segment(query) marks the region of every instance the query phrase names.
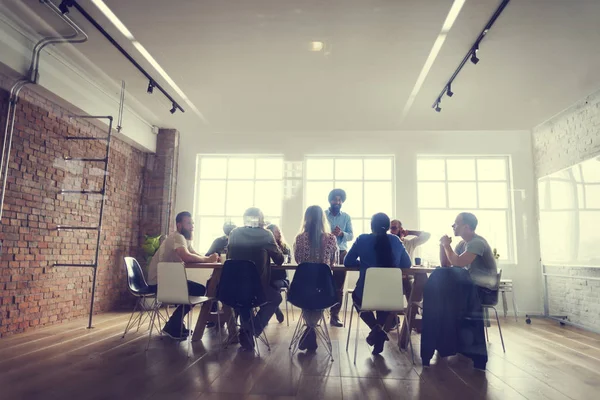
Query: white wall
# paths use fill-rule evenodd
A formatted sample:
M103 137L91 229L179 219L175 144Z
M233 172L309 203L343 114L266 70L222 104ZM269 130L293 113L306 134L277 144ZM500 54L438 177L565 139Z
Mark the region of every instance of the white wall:
M517 265L502 265L503 277L514 279L518 306L521 313L539 313L542 308L539 259L539 244L535 205L534 179L530 133L526 131L513 132L335 132L303 133L250 133L228 134L217 133L193 137L182 135L181 140L176 212L194 209L196 154L283 154L286 161L302 161L305 155L314 154L394 154L396 161L396 213L401 216L406 227L416 227L418 222L416 169L416 157L422 154L459 155L509 155L512 161L514 197L514 206ZM298 231L303 213L303 194L301 189L293 198L285 201L282 222L283 233L290 241Z
M600 91L598 91L581 100L568 109L532 130L533 150L536 178L540 178L596 156L600 154ZM600 271L600 267L552 265L546 267L546 272L553 275L573 276L578 278L560 277L547 277L548 312L552 315L567 316L570 321L584 327L600 331Z

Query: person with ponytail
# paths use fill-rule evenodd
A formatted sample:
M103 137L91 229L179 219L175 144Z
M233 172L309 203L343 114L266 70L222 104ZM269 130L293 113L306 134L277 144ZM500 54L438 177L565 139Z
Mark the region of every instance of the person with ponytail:
M337 241L335 236L329 232L326 215L321 207L316 204L307 208L304 217L300 232L296 237L294 248L294 258L298 264L305 263L323 263L333 267L334 261L337 250ZM315 330L310 331L306 330L301 338L299 345L299 349L313 351L317 349L317 340ZM321 316L321 311L307 310L303 310L304 316L307 323L312 326L317 324Z
M352 296L355 304L360 307L362 301L366 272L370 267L410 268L412 263L410 258L400 239L395 235L386 233L390 228L390 218L384 213L376 213L371 220L371 234L362 234L357 239L346 256L343 264L347 267L359 266L359 278ZM383 351L384 343L389 340L383 328L390 312L379 311L375 312L366 312L361 314L361 319L372 329L367 338L367 343L373 347L372 354L379 354Z

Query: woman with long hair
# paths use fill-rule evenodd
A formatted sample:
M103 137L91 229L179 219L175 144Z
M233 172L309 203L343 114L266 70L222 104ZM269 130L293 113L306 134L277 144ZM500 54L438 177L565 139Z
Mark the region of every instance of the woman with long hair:
M344 266L359 266L360 274L352 297L355 304L360 307L362 301L366 272L369 267L411 268L411 260L398 236L386 233L390 228L390 219L385 213L376 213L371 220L371 234L363 234L359 236L346 256ZM367 343L374 348L372 353L376 355L383 351L384 343L389 340L383 329L386 320L390 312L376 311L376 315L372 312L365 312L361 314L362 320L372 329L367 338Z
M295 259L298 264L309 262L310 263L323 263L333 267L337 248L337 244L336 237L329 232L327 219L322 208L316 204L306 209L300 232L295 238L294 253ZM316 350L318 346L315 329L305 331L300 341L299 346L299 350ZM307 310L303 310L304 317L308 325L313 326L317 324L321 316L321 311Z
M288 262L291 255L291 251L285 240L279 227L274 224L267 224L266 229L272 232L276 242ZM286 270L271 270L271 286L280 291L285 287L289 287L289 282ZM284 322L284 315L280 307L278 307L275 313L275 315L279 323Z

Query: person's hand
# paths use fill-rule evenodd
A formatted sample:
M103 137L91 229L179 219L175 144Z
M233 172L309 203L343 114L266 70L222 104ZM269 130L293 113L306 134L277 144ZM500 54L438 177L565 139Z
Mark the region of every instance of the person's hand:
M399 235L402 237L408 236L408 231L406 229L402 228L401 228L399 232Z
M343 233L340 227L338 226L337 225L333 231L333 234L337 237L342 236L343 234Z
M448 235L443 235L440 240L440 244L443 246L449 246L451 244L452 240Z
M215 263L219 261L219 255L216 253L212 253L208 258L208 263Z

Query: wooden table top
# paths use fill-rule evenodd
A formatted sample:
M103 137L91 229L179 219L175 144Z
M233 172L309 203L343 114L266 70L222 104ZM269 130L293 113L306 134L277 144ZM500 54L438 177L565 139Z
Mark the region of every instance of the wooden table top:
M186 263L185 266L186 268L199 269L221 269L224 265L221 263ZM412 267L403 269L403 272L409 275L420 273L429 273L433 272L436 268L417 266ZM272 266L272 270L295 270L299 264L285 264L281 266ZM332 268L335 271L359 271L359 267L346 267L339 265Z

